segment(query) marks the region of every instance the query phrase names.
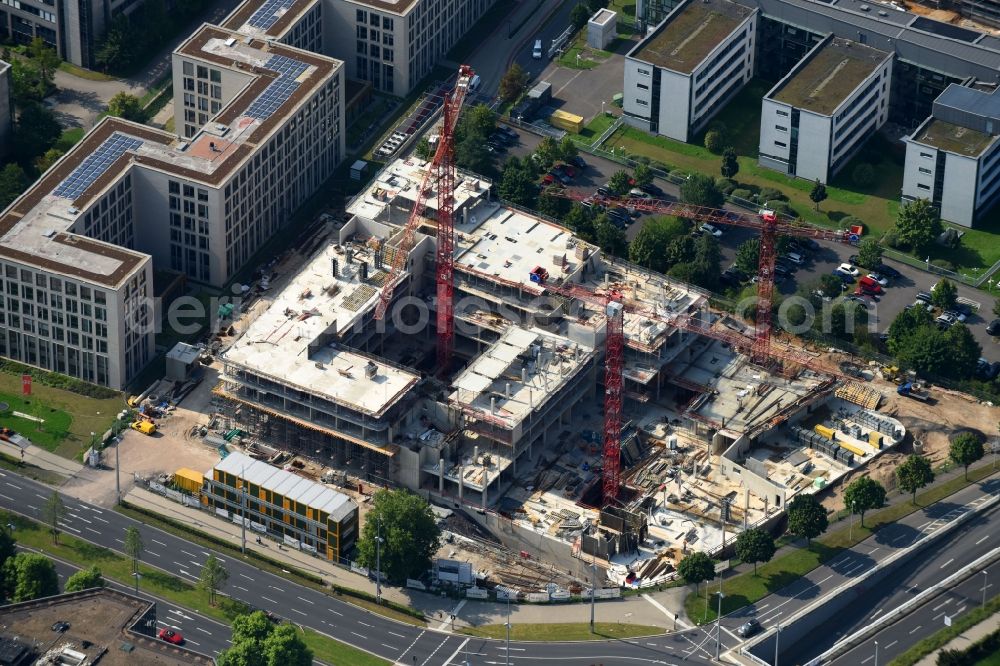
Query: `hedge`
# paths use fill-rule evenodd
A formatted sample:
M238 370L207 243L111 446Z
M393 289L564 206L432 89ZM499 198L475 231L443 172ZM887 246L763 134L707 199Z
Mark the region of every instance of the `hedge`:
M109 399L119 396L119 392L109 388L93 384L61 374L47 371L5 359L0 359L0 371L10 374L31 375L34 382L50 387L64 390L84 396L96 399Z

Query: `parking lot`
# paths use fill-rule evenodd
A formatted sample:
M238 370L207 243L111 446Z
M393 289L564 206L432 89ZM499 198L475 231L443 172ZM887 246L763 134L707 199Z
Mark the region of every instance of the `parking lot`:
M885 332L896 316L915 299L917 292L929 292L939 277L902 263L886 260L886 264L899 271L902 277L890 282L882 296L869 307L869 319L873 322L878 332ZM820 247L792 277L777 286L782 295L796 293L799 284L816 282L822 275L832 273L840 263L847 262L857 249L850 245L821 241ZM992 317L993 297L986 293L958 283L958 296L980 304L980 308L967 318L966 324L983 349L983 356L991 361L1000 361L1000 338L991 336L985 330ZM620 164L600 157L582 154L587 164L577 175L569 189L585 195L593 194L598 186L604 185L613 173L623 168ZM733 263L737 247L744 241L756 235L753 230L739 227L728 227L720 238L723 269ZM533 151L542 138L526 131L518 130L521 139L509 152L522 158ZM667 199L679 197L679 186L657 178L655 182L665 193ZM649 215L640 215L627 229L626 234L629 240L633 239ZM745 213L742 209L727 205L732 210Z

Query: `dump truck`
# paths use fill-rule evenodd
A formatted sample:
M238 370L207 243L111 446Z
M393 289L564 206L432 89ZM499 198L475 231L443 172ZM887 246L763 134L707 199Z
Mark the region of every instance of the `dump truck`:
M925 402L929 400L930 396L927 390L923 388L918 384L913 382L907 382L897 387L897 393L902 396Z

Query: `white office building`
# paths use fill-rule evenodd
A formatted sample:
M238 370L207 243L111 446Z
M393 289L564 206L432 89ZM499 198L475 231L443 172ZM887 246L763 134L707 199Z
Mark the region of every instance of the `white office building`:
M726 0L687 0L676 7L656 29L636 45L626 57L623 96L624 121L633 126L681 141L688 141L704 128L730 97L739 91L753 76L758 10Z
M903 139L907 145L902 198L904 203L918 199L929 199L939 210L942 219L971 228L979 218L996 203L1000 189L1000 95L995 87L989 92L952 84L934 102L932 115L909 136Z
M871 134L885 123L888 113L892 54L850 41L829 36L813 48L762 100L762 109L759 156L760 164L801 178L826 182L845 165Z

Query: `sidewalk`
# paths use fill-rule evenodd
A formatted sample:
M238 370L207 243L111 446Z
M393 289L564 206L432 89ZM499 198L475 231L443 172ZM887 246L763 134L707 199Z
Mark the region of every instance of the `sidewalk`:
M974 643L1000 628L1000 613L995 613L984 621L970 628L950 641L946 645L921 659L915 666L936 666L938 654L944 649L955 650L963 650L968 648Z
M506 603L487 602L476 600L457 600L414 590L383 585L382 594L385 599L423 611L428 618L438 618L430 623L432 628L448 631L452 629L451 621L445 622L452 614L456 614L455 627L506 623L508 608ZM663 609L667 604L680 606L688 591L687 587L656 593L655 603L641 596L598 602L595 607L597 622L619 622L657 626L664 630L673 629L673 616L668 616ZM240 526L195 508L185 506L145 489L134 488L123 498L129 503L158 513L239 546L242 538ZM303 571L319 575L327 583L375 594L374 582L363 576L303 552L283 547L279 551L277 542L267 539L257 545L254 533L248 533L247 548L278 562L282 562ZM590 622L590 604L574 603L554 606L530 604L510 604L510 611L512 623Z
M85 468L82 464L47 451L33 444L23 449L23 461L40 468L55 472L68 478L78 474ZM21 459L22 448L11 443L0 439L0 451L16 459Z

